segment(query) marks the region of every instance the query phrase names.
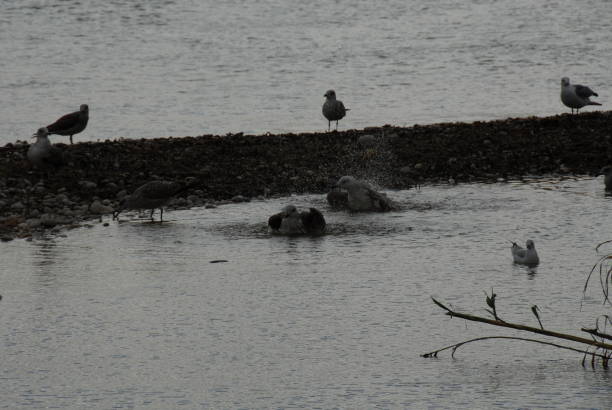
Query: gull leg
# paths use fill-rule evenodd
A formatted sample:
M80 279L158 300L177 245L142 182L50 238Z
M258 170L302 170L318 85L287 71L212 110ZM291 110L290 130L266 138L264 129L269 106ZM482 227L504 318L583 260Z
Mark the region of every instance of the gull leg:
M153 216L155 209L154 207L152 210L151 208L150 218L152 222L154 220Z
M163 208L160 208L160 223L163 222Z
M338 129L338 119L336 122L336 132Z
M73 135L70 135L70 144L73 144Z
M331 121L328 120L328 133L330 131L331 125Z

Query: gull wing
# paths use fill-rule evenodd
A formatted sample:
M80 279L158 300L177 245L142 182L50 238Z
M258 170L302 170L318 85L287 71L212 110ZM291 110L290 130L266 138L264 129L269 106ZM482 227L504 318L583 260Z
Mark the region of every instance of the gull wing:
M577 95L582 98L588 98L591 96L599 96L595 92L588 87L586 86L579 85L575 85L575 89L576 95Z

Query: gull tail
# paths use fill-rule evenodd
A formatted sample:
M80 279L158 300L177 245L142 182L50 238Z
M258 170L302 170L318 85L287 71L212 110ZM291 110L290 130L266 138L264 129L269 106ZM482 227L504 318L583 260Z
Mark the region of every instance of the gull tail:
M603 104L596 102L590 101L588 105L595 105L600 106Z

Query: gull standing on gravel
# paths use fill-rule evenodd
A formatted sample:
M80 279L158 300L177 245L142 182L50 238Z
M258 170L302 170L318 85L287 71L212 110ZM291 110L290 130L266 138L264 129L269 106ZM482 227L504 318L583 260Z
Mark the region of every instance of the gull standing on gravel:
M385 194L377 192L368 184L364 181L357 180L351 176L344 176L339 179L337 187L347 192L347 202L348 208L352 211L379 211L381 212L394 210L396 206Z
M81 104L79 111L78 111L64 115L55 122L47 126L50 135L55 134L65 136L70 136L70 143L73 144L73 135L80 133L86 128L89 116L88 113L88 104Z
M568 77L563 77L561 80L561 101L574 112L575 108L577 114L579 109L587 105L603 105L597 102L591 101L589 97L593 96L597 96L599 95L589 88L589 87L577 84L570 84L570 81Z
M116 219L123 210L132 210L151 209L150 217L153 222L153 215L156 208L160 208L160 222L163 222L163 206L167 204L174 196L190 188L190 184L184 185L178 182L166 181L151 181L139 187L130 195L125 197L121 202L118 209L113 214L113 219Z
M526 265L530 266L534 266L539 264L539 258L533 242L532 240L526 240L526 250L514 242L511 248L511 251L513 258L514 263Z
M604 175L604 180L605 190L609 192L612 192L612 166L605 166L600 170L599 175Z
M309 208L309 210L299 212L297 208L293 205L286 205L281 212L271 216L268 220L268 229L270 233L289 235L309 234L316 235L322 234L325 230L326 222L321 212L314 208Z
M27 159L34 165L39 167L50 166L58 166L63 164L63 154L61 150L51 144L48 137L49 133L46 127L41 127L31 138L36 138L36 142L30 145L27 152Z
M349 109L345 108L342 102L336 99L336 95L334 90L329 90L323 95L327 98L322 108L322 112L325 117L328 121L328 131L330 131L331 121L336 121L336 131L338 127L338 121L344 117Z

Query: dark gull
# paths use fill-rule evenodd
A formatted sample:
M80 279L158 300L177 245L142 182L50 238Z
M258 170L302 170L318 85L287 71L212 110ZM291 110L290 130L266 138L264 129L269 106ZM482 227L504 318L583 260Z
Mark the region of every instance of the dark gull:
M349 109L345 108L342 102L336 99L336 95L334 90L329 90L323 95L327 98L322 108L322 112L326 119L328 119L328 132L331 126L331 121L336 121L336 131L338 127L338 121L344 117Z
M511 248L511 252L513 257L514 263L532 266L539 264L539 258L533 242L532 240L526 240L526 249L521 247L514 242Z
M396 208L395 204L384 194L376 191L367 183L364 181L357 180L351 176L344 176L339 179L337 187L347 192L347 202L348 208L352 211L389 211Z
M50 135L55 134L65 136L70 136L70 143L73 144L73 135L80 133L86 128L88 121L88 104L81 104L79 111L78 111L64 115L55 122L47 126Z
M174 196L190 188L189 184L185 185L177 182L167 181L152 181L146 183L138 188L130 195L125 197L121 202L118 209L112 214L115 220L123 210L132 210L151 209L150 219L153 220L153 215L156 208L160 208L160 222L163 222L163 206L167 204Z
M321 235L325 230L326 222L321 212L314 208L310 208L306 211L300 211L293 205L286 205L281 212L271 216L268 220L268 229L270 233L289 235L309 234L314 235Z
M563 77L561 80L561 101L574 112L575 108L577 113L579 109L587 105L601 105L601 104L590 100L590 96L597 96L599 95L588 87L577 84L570 84L570 81L568 77Z
M333 189L327 194L326 198L330 206L333 208L339 209L348 208L348 194L346 191L342 191L338 189Z

